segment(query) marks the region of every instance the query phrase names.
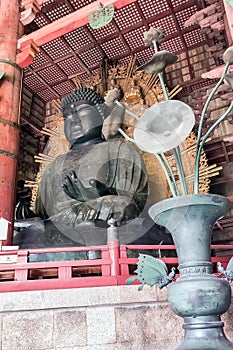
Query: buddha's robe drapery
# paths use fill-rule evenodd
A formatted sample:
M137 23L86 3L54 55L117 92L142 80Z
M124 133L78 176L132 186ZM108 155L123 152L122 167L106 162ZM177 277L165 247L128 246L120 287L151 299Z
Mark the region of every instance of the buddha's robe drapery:
M77 149L74 148L67 153L59 156L51 163L46 168L40 182L35 208L36 213L43 219L48 218L53 221L61 221L64 223L76 223L88 220L92 221L97 220L101 220L105 221L112 217L122 221L126 221L137 217L143 209L147 201L148 189L145 165L140 155L133 144L122 140L100 141L95 140L87 145L78 145ZM64 179L71 171L75 171L77 177L86 188L90 187L89 180L95 179L103 183L109 188L116 190L116 195L108 195L101 197L97 194L97 198L80 202L71 198L63 191L62 186ZM83 195L85 200L85 191Z

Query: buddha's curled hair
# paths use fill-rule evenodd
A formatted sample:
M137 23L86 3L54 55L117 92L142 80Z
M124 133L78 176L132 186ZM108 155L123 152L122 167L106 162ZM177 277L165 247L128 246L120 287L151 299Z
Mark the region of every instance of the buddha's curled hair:
M103 119L106 117L106 107L102 98L99 94L89 88L82 88L74 91L62 99L61 106L61 111L62 115L65 108L73 103L76 103L80 101L86 101L87 103L96 107Z

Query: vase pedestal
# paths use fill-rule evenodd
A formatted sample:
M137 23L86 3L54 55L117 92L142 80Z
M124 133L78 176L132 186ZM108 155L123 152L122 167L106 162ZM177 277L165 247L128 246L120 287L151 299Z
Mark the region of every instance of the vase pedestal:
M165 227L170 231L176 246L179 264L178 268L180 275L176 282L168 285L168 301L173 311L179 316L184 317L184 323L183 327L185 331L184 340L177 350L233 350L233 345L225 336L220 316L228 310L231 302L231 289L229 284L226 280L217 278L213 273L213 266L211 262L211 237L213 227L216 221L225 215L230 206L229 201L224 197L217 195L188 195L165 200L152 206L149 210L149 214L156 223Z
M183 327L185 331L184 340L177 350L228 350L233 349L233 345L226 337L223 330L224 325L220 318L220 315L227 311L230 305L231 299L231 289L228 282L205 272L203 274L199 273L193 274L187 273L187 276L181 276L176 283L173 283L168 286L168 301L173 311L179 316L184 317L184 323Z
M223 330L224 324L220 319L220 316L200 316L196 318L190 317L184 318L184 323L183 327L185 331L184 341L182 343L176 350L233 350L233 345L226 337Z

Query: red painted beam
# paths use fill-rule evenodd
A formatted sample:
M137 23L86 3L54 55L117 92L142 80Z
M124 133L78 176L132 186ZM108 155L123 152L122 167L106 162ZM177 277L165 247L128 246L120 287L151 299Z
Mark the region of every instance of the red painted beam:
M105 7L111 4L114 4L115 9L119 9L132 3L137 0L103 0L101 1L97 1L90 4L72 13L49 24L28 35L24 36L18 40L18 47L19 51L27 53L31 60L26 61L25 56L22 58L22 54L18 54L17 63L20 67L25 67L31 64L34 58L32 53L30 52L29 47L32 42L37 48L74 30L87 24L88 22L88 15L92 12L96 11L100 8L100 4Z
M126 6L132 2L126 0L115 0L116 4L113 2L109 2L109 0L98 0L100 1L96 1L82 8L85 9L89 9L91 13L92 12L96 10L93 10L93 6L97 6L96 9L99 9L101 5L104 7L106 7L111 4L114 4L115 9L118 9L122 7ZM48 2L48 0L38 0L36 1L39 5L43 5L41 4ZM134 0L136 1L138 0ZM123 4L124 3L126 4Z

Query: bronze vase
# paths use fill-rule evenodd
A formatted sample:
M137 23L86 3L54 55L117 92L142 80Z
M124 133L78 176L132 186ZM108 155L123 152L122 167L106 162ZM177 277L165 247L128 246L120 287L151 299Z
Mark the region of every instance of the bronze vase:
M233 349L233 345L225 336L220 316L228 310L231 302L231 289L229 284L226 280L218 278L213 273L213 266L211 262L211 238L213 226L217 220L224 216L230 207L230 203L227 198L219 195L203 195L187 195L164 200L152 206L149 210L149 214L156 223L165 227L169 230L172 235L177 252L179 264L178 268L180 276L175 283L171 283L168 287L168 301L173 311L179 316L184 317L184 323L183 327L185 331L184 340L176 350L226 350Z

